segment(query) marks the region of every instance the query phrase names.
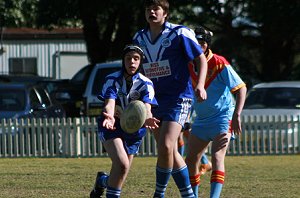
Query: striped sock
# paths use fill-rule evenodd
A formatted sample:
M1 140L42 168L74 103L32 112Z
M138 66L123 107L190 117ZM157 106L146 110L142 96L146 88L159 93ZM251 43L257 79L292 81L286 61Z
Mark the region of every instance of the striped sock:
M198 198L198 191L200 183L200 174L198 174L194 176L190 176L190 180L193 191L195 198Z
M166 190L167 185L171 175L172 169L167 169L161 168L157 166L156 167L156 187L154 195L155 198L163 198Z
M221 193L224 182L225 174L225 172L216 170L217 171L213 171L211 177L211 188L210 197L213 198L219 198Z
M172 173L173 178L177 186L180 191L181 195L181 197L194 197L193 191L190 183L188 170L186 164L185 166L180 168L176 170L173 170Z
M117 189L109 186L107 186L106 197L109 198L119 198L121 193L121 189Z

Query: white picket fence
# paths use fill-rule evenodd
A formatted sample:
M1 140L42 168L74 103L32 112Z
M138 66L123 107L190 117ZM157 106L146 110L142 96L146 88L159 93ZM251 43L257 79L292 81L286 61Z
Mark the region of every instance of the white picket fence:
M65 119L43 119L1 120L0 133L0 158L9 157L101 157L108 156L97 136L97 125L96 118L67 118ZM227 153L229 155L268 155L299 154L300 150L299 146L300 134L299 116L295 117L291 116L266 116L262 117L254 116L243 116L242 121L243 133L230 143ZM157 152L156 143L152 134L147 133L137 156L156 156ZM210 154L210 149L207 150Z

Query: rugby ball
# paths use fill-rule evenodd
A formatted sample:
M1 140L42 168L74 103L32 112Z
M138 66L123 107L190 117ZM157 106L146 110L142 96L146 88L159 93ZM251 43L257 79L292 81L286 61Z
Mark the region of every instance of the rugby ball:
M125 108L120 117L120 123L122 130L126 132L127 133L132 133L136 132L144 125L146 118L147 114L147 110L145 105L142 101L136 100L132 101L131 101L126 108Z

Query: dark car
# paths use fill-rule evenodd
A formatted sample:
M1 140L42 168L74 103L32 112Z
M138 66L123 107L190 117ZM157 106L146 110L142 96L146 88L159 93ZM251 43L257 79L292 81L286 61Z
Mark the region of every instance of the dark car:
M31 118L33 117L38 118L65 117L65 112L61 105L53 103L48 93L45 89L40 86L35 85L31 84L19 83L0 83L0 119L7 118Z
M23 83L34 84L39 81L47 80L51 80L52 78L42 76L32 75L13 75L3 74L1 75L0 76L0 82L18 82Z
M58 89L57 88L69 82L69 80L67 79L56 79L48 77L32 75L0 75L0 83L2 82L4 83L13 82L31 84L37 84L40 86L41 86L47 90L49 94L50 94Z
M55 94L59 87L65 87L66 84L70 82L69 81L68 79L56 79L48 77L32 75L0 75L0 83L21 83L34 85L38 85L38 87L41 87L45 89L48 93L50 97L51 101L57 105L59 105L59 103L60 102L56 101Z
M57 90L61 89L60 88L60 87L64 87L68 86L69 80L67 79L42 79L34 83L39 86L40 86L45 89L48 93L53 103L59 104L60 102L56 100L55 93L56 95Z
M55 94L55 100L59 102L63 107L66 111L66 116L69 117L79 117L80 115L80 104L82 100L82 95L85 90L85 88L91 72L93 68L93 65L87 65L78 71L67 83L62 86L59 86Z

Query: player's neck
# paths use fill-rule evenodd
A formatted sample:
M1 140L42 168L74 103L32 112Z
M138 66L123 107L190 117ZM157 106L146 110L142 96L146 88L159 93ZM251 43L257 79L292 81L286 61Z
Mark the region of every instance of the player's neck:
M163 27L163 22L162 24L160 23L154 23L150 24L150 30L151 40L153 41L159 36L162 31L164 26Z
M126 82L129 81L127 82L132 82L132 76L127 74L128 73L124 73L124 77Z
M133 83L132 80L132 76L131 76L127 74L124 75L124 76L126 84L126 89L129 90L131 89Z

